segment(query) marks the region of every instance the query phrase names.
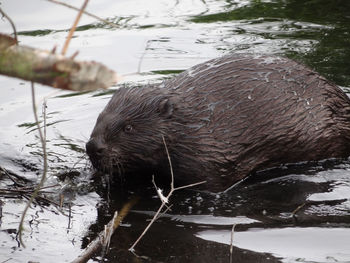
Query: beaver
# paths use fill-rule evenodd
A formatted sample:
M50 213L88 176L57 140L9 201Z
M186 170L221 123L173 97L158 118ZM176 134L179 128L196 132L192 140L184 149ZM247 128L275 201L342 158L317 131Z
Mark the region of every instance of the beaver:
M154 174L156 179L170 177L169 165L162 137L164 137L172 160L175 184L193 183L205 180L207 182L200 188L215 192L224 191L236 182L255 172L284 164L335 158L343 158L350 155L350 100L341 89L308 67L287 58L276 56L240 54L242 55L228 55L199 64L160 84L141 87L121 88L117 89L109 102L98 118L86 147L87 152L94 167L104 172L120 174L127 178L132 175L147 177Z

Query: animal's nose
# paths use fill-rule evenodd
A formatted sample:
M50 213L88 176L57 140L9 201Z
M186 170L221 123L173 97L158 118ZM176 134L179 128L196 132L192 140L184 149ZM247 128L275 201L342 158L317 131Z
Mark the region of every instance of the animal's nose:
M103 143L98 140L94 138L91 138L86 144L86 150L87 154L91 157L93 156L100 157L102 155L103 151L104 148Z

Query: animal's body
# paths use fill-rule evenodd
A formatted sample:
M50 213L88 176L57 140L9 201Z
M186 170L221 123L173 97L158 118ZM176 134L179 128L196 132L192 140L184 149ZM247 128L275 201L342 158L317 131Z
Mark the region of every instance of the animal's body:
M274 56L228 55L198 65L158 85L139 88L121 88L117 90L106 107L100 115L87 146L87 152L94 166L103 171L123 174L126 179L132 174L143 176L170 177L169 166L162 138L164 136L172 161L176 185L204 181L208 182L201 187L213 191L223 191L234 183L253 172L287 163L345 157L350 156L350 101L346 94L338 87L307 67L289 59Z

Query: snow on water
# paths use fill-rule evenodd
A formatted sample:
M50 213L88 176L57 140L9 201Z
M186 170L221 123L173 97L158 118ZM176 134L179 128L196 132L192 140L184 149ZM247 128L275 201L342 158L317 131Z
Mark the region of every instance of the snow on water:
M240 248L263 253L270 253L279 258L282 258L282 262L290 263L303 262L350 262L350 228L319 228L315 227L307 228L295 227L293 228L259 229L250 229L244 232L235 232L234 235L233 245ZM204 239L229 245L231 241L231 231L217 230L206 230L198 232L197 237Z

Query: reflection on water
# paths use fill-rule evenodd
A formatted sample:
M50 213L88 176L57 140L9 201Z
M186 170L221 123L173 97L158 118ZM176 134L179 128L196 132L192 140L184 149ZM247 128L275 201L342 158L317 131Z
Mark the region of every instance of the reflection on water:
M135 0L104 1L90 1L87 10L116 24L114 29L85 15L70 46L70 54L79 49L79 59L100 61L125 76L120 85L133 86L162 81L200 62L231 52L249 52L287 55L308 64L339 85L350 86L350 2L346 0L316 0L312 1L290 0L257 1L253 0L235 1L213 0L204 1L152 0L147 1ZM234 262L319 262L350 261L348 231L350 224L350 163L346 160L341 162L321 162L310 165L290 166L264 172L242 183L221 196L187 190L175 194L172 198L173 207L164 217L160 218L136 249L136 253L151 262L228 262L231 225L236 224ZM111 217L115 209L120 209L130 194L120 187L112 190L109 201L105 189L96 188L101 200L93 193L86 195L81 189L90 180L81 175L72 185L66 178L57 194L67 188L78 189L79 195L75 197L72 230L67 229L64 217L53 209L36 207L28 217L35 225L27 224L25 234L30 249L13 249L18 244L13 240L23 203L19 198L1 198L2 204L0 261L21 262L31 260L50 262L56 250L41 254L47 247L60 248L61 252L69 255L61 260L71 261ZM56 183L58 175L84 174L90 169L84 153L84 146L98 115L112 95L113 90L86 93L54 92L49 88L36 85L39 108L47 96L47 133L50 169L49 183ZM0 166L25 176L35 182L42 166L40 146L32 118L29 84L20 80L0 77ZM52 50L55 45L61 48L75 15L75 11L40 0L25 1L2 1L1 6L16 23L21 44ZM112 241L109 262L114 262L115 258L123 262L137 260L127 250L140 233L159 205L154 190L150 187L119 229ZM5 20L0 20L0 32L12 32ZM0 177L1 187L10 186L11 182ZM68 1L79 7L80 1ZM98 201L97 218L95 205Z

